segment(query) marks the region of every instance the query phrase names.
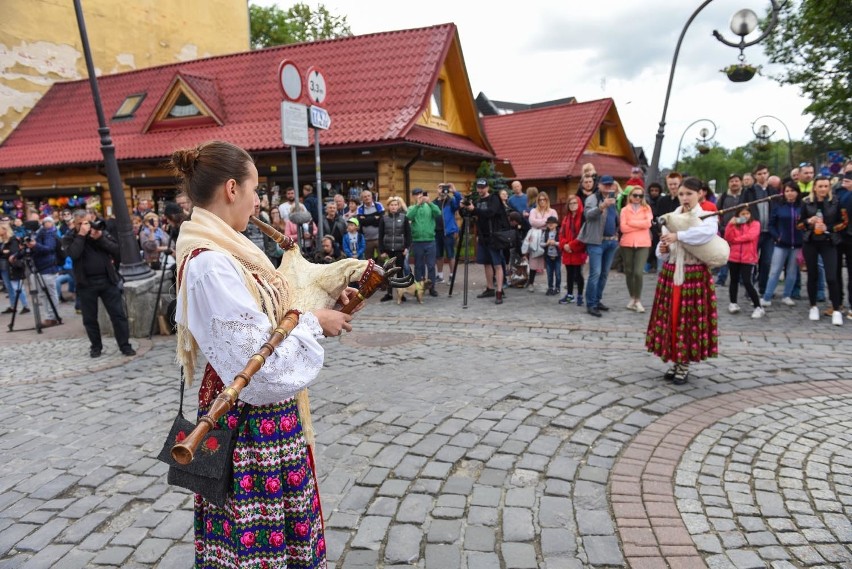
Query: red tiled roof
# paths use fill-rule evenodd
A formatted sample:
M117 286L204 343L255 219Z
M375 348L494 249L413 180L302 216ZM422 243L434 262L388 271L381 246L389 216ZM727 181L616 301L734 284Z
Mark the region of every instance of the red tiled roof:
M610 175L616 178L630 178L632 169L636 165L622 157L593 153L587 153L580 156L570 173L571 177L578 177L582 175L582 165L586 163L592 163L595 167L595 172L604 175Z
M409 140L489 157L492 153L464 138L413 126L429 102L432 88L452 42L458 37L454 23L430 27L283 46L162 66L102 77L98 80L104 108L119 160L167 157L176 148L215 138L228 140L251 151L283 149L279 120L282 95L277 80L279 63L286 58L296 63L304 77L310 64L321 68L328 86L328 97L324 104L332 118L331 128L322 134L322 144L327 147L361 143L389 143ZM88 80L54 84L0 147L0 170L102 162L97 126ZM180 74L225 124L141 132L176 73ZM108 121L129 94L148 93L131 120Z
M619 161L626 163L628 176L631 166L628 162L616 157L593 154L584 155L592 136L597 133L602 121L613 104L613 100L608 98L589 102L568 104L481 118L484 128L497 156L510 161L518 178L536 179L561 178L576 175L583 163L600 161L606 165L596 170L620 177L621 167ZM619 169L610 173L610 167Z

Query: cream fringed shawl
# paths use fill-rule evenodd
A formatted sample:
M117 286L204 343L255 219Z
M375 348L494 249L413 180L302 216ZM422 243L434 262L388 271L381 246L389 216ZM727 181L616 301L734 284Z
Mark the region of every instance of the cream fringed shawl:
M242 234L236 231L215 214L197 206L193 208L192 218L182 224L176 247L177 267L182 271L192 252L199 249L216 251L227 255L241 274L247 289L259 308L269 318L270 332L284 316L290 305L290 292L287 282L276 270L263 251ZM191 384L199 348L189 329L179 322L186 322L187 293L186 288L181 286L179 275L177 295L181 295L184 312L177 325L177 360L185 369L186 383ZM307 388L297 394L297 403L304 434L309 444L313 446L314 438ZM226 384L232 378L221 378Z

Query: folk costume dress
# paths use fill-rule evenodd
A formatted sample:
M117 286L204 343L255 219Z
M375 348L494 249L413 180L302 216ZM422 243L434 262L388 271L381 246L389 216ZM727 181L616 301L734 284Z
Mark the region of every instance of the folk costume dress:
M658 278L654 302L646 335L646 348L666 362L682 363L698 362L718 355L718 325L717 302L713 278L707 265L688 253L680 244L701 245L709 242L716 236L718 229L718 216L701 218L700 224L678 232L678 240L670 246L668 255L662 254L658 245L657 256L665 261ZM686 213L698 217L703 211L699 206ZM683 209L679 206L674 213L681 214ZM670 233L663 225L662 234Z
M266 568L310 569L327 567L321 508L312 457L304 426L309 423L297 395L318 375L323 363L324 352L318 341L324 334L314 314L302 314L297 325L242 391L237 405L219 421L221 426L232 428L240 424L234 454L234 493L221 508L195 495L195 568L200 569ZM192 378L196 354L200 350L208 360L199 393L199 416L205 413L216 397L271 335L272 327L287 313L289 294L287 284L262 251L212 213L195 206L191 220L183 224L177 246L178 267L178 358Z

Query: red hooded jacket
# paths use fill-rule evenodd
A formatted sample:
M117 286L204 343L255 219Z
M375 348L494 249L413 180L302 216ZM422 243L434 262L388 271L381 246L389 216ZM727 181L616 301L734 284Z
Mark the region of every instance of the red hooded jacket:
M562 222L559 233L559 246L562 253L562 261L563 265L582 265L586 262L587 256L585 249L585 244L577 240L577 238L583 223L583 202L579 199L577 211L572 215L569 210L565 215ZM573 252L567 252L564 247L567 243Z

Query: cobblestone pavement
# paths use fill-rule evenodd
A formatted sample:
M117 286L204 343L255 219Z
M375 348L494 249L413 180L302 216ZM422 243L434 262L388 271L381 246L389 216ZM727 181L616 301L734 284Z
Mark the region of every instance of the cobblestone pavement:
M402 304L375 302L357 317L355 331L326 343L326 366L311 393L318 435L317 458L330 566L339 569L410 567L449 569L624 567L851 567L852 458L849 411L852 406L852 322L841 328L807 320L806 306L770 308L762 321L720 311L720 358L693 367L689 385L673 387L660 379L666 367L642 348L647 317L626 310L623 276L613 273L604 300L613 308L599 320L543 294L511 289L502 307L473 297L482 287L481 273L472 268L469 309L463 309L460 285L451 299L440 284L440 298ZM128 359L108 350L95 368L84 337L50 340L20 333L14 342L0 342L0 359L14 371L0 378L0 452L0 569L50 567L186 568L192 565L191 495L165 484L165 467L154 459L177 408L178 378L171 337L139 342L139 355ZM653 276L647 276L644 305L651 306Z

